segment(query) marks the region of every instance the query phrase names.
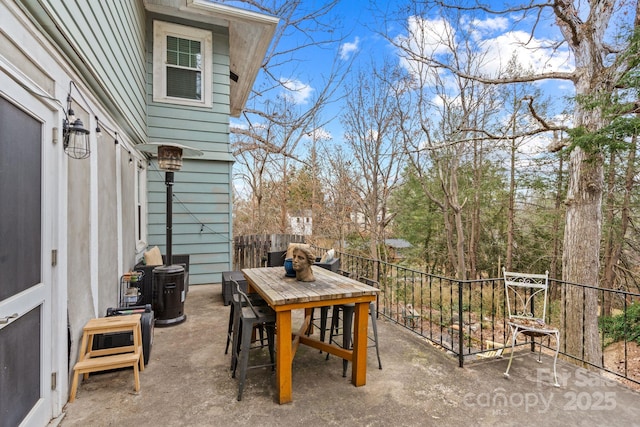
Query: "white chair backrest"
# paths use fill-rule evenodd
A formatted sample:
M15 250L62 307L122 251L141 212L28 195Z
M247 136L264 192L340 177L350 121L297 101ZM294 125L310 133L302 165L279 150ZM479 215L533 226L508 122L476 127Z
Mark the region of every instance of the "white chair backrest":
M546 317L548 286L548 271L543 274L536 274L509 272L503 267L503 274L505 286L505 292L507 307L507 313L510 318L515 318L535 320L539 319L544 322Z

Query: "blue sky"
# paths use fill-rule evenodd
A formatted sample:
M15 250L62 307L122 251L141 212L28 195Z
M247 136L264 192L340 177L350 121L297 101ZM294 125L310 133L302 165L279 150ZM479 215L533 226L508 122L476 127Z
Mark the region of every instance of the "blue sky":
M275 75L291 90L288 95L290 100L301 108L305 107L318 92L336 57L341 61L348 61L355 58L354 69L371 64L372 58L379 59L384 56L391 57L407 69L412 70L411 61L400 58L397 49L379 33L386 31L391 38L402 41L428 53L433 52L439 53L441 46L439 38L445 33L458 31L450 23L436 15L413 17L408 13L400 20L386 22L382 15L388 9L387 17L393 16L399 4L405 2L401 0L379 1L375 4L376 12L371 12L371 2L367 0L347 0L339 2L332 12L329 21L337 25L337 34L344 37L343 43L326 48L310 48L293 52L294 60L275 69ZM519 23L514 15L486 16L469 14L461 19L463 25L474 28L473 37L478 49L483 51L486 56L482 71L492 75L516 53L523 68L530 68L536 71L571 71L572 59L566 50L561 50L553 57L539 49L530 49L547 45L559 36L557 28L544 20L538 27L534 38L529 37L532 16ZM572 93L572 86L568 83L557 80L540 85L552 92L557 99ZM322 129L324 134L330 136L334 144L342 141L342 130L337 116ZM277 49L285 50L306 42L309 38L293 33L281 39ZM325 120L339 114L339 104L333 104L322 114ZM303 2L303 8L317 7L325 2L308 0ZM409 37L407 29L420 30L421 37ZM518 45L528 41L529 50ZM258 86L265 76L261 74L256 82ZM232 127L242 122L232 120ZM282 95L282 89L280 93L272 92L271 96Z

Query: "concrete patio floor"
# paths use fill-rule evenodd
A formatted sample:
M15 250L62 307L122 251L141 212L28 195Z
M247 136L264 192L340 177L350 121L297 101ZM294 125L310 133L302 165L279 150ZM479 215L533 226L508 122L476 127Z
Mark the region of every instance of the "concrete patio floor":
M224 355L229 306L223 306L220 284L191 286L185 305L187 319L183 324L156 329L149 363L140 375L141 391L133 392L133 376L130 369L93 375L80 384L75 402L66 405L63 415L50 424L64 427L79 426L334 426L354 425L361 426L492 426L640 426L640 394L600 375L587 372L563 361L557 361L561 387L553 387L551 376L551 359L543 356L542 364L538 364L535 355L527 351L517 352L508 379L503 378L508 359L492 359L470 363L459 369L457 361L410 332L382 319L378 321L380 347L383 369L378 370L374 348L368 351L367 385L357 388L350 385L350 371L342 378L342 361L332 356L328 361L315 349L300 345L293 366L293 402L282 406L275 403L274 373L268 368L249 370L242 402L237 401L237 380L230 377L230 355Z

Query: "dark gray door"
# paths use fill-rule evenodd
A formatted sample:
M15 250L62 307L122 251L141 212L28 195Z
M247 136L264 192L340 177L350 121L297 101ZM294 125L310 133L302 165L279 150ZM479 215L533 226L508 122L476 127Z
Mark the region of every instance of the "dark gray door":
M43 371L48 365L44 359L46 350L43 346L43 323L50 293L42 279L42 199L42 123L0 95L0 426L18 426L43 405L50 407L50 398L43 379L47 373Z

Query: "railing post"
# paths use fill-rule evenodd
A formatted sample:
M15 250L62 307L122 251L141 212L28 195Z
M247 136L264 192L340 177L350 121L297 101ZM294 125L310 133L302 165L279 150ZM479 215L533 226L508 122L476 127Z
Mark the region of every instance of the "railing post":
M462 290L463 286L463 282L460 280L458 280L458 316L459 334L459 338L458 342L459 346L458 353L459 363L459 367L463 367L464 363L463 344L464 344L463 329L463 313L462 309L463 305L463 294Z

